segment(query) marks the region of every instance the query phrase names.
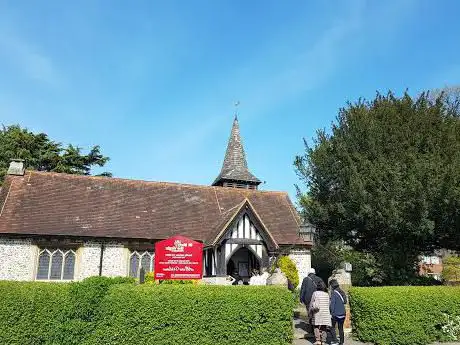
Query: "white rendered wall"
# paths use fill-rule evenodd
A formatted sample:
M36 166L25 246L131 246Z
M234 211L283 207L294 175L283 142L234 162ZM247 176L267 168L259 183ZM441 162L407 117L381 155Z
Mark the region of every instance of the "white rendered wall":
M37 247L32 244L31 240L27 239L14 239L2 238L0 241L0 280L12 280L29 281L34 279L35 265L35 259L37 255Z
M35 280L39 252L39 248L33 244L32 239L22 239L0 238L0 280L7 280L28 281ZM99 275L99 271L101 248L101 242L92 241L88 241L76 250L76 259L74 280L81 280L88 277ZM128 272L129 250L121 244L112 242L105 244L103 259L103 266L102 275L111 277L118 276L127 276Z
M311 268L311 254L310 250L302 249L294 249L296 250L291 250L289 254L289 258L294 262L297 268L299 277L299 284L296 288L300 288L302 282L304 278L308 275L309 271Z
M102 268L102 275L110 277L121 276L128 276L128 270L129 250L122 245L122 244L110 242L104 244L104 248ZM82 280L91 276L98 276L99 272L101 249L101 242L91 241L87 241L77 250L77 258L75 280Z
M101 243L99 242L88 241L83 244L83 246L77 249L77 257L75 271L75 280L82 280L86 278L91 276L95 276L99 275L100 256L101 250Z
M128 276L128 270L129 250L122 245L115 243L107 244L105 246L103 257L103 266L102 275L110 277L121 276Z

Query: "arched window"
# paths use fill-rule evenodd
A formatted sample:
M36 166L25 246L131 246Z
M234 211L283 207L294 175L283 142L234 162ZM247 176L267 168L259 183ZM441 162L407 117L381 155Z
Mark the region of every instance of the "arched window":
M152 272L154 269L154 258L155 256L153 252L145 251L134 251L130 253L129 272L130 277L138 278L139 276L141 267L143 267L146 272Z
M40 250L38 260L38 265L36 279L39 280L70 280L74 279L75 257L75 252L72 250L50 249L44 249Z

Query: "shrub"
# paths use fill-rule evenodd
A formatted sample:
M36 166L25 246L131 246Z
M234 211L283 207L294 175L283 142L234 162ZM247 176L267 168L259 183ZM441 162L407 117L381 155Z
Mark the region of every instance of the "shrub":
M108 290L111 285L120 284L133 283L135 279L126 277L116 277L112 278L100 276L95 276L84 279L83 281L71 283L69 290L71 307L69 311L69 318L77 318L83 321L92 321L96 311L102 299L106 295Z
M173 285L162 284L154 287L148 285L118 284L121 280L96 277L79 283L61 284L26 282L0 282L0 344L23 345L50 344L108 345L145 343L170 345L187 343L192 345L231 344L237 343L242 344L290 345L292 340L292 296L285 288L260 286L207 286Z
M56 329L64 316L69 301L68 296L69 284L51 284L42 282L40 283L36 282L30 283L0 281L0 344L15 344L19 345L52 344L52 330Z
M133 284L135 280L129 277L116 277L112 278L101 276L95 276L84 279L80 282L69 283L67 307L52 337L54 343L73 345L78 345L82 343L86 337L96 329L97 325L97 321L102 315L99 313L100 305L112 285L123 284Z
M98 309L110 286L115 284L132 283L134 279L121 277L114 278L100 277L91 277L80 282L67 284L63 283L29 282L0 282L0 332L0 344L79 344L95 329Z
M330 242L315 245L312 250L312 267L315 267L317 275L325 281L329 279L336 269L342 267L344 262L348 262L352 264L353 270L351 277L353 286L380 286L385 283L389 284L393 283L385 275L382 268L381 261L373 255L369 253L364 253L356 251L346 246L342 242L330 241Z
M443 326L442 327L442 331L444 335L446 335L447 339L455 341L460 339L460 316L456 316L454 317L447 314L444 314L445 321Z
M125 344L128 339L130 343L160 344L164 345L175 344L205 345L218 344L244 344L287 345L292 343L292 310L293 304L291 294L285 289L279 287L245 286L201 286L179 285L158 285L153 289L147 285L119 286L113 288L101 306L102 318L98 328L84 345Z
M152 272L147 272L145 275L145 283L151 284L155 283L154 274L153 270Z
M355 334L361 341L373 343L380 345L421 345L428 344L436 340L447 340L447 336L443 331L443 326L446 326L446 313L450 317L460 316L460 287L413 287L351 288L350 293L350 300L353 330Z
M149 285L153 285L151 284L157 285L161 284L172 285L185 285L189 284L198 285L200 281L198 280L161 280L159 281L154 279L154 271L146 273L145 278L145 282Z
M159 282L159 284L170 285L197 285L198 280L163 280Z
M443 285L442 282L432 277L428 276L417 276L410 279L403 285L420 286L438 286Z
M299 279L298 272L296 266L292 260L287 256L281 256L277 261L277 265L286 276L293 286L294 290L298 285L299 283Z

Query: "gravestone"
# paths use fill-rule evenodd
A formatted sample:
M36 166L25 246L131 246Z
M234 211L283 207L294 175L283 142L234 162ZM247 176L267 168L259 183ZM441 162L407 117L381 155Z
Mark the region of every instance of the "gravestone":
M288 287L288 280L284 273L283 274L279 268L276 268L273 274L270 275L267 279L266 285L278 285Z
M141 267L140 271L139 282L140 284L144 284L145 280L145 271L143 267Z

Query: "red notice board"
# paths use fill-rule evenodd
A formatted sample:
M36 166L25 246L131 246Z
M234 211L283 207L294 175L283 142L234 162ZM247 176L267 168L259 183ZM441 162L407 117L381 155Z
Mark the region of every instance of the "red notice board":
M173 236L173 237L160 241L155 244L154 274L156 280L173 280L202 279L202 263L203 244L192 240L182 236Z

